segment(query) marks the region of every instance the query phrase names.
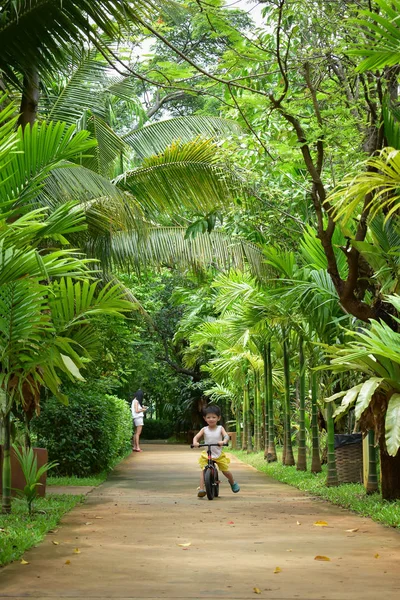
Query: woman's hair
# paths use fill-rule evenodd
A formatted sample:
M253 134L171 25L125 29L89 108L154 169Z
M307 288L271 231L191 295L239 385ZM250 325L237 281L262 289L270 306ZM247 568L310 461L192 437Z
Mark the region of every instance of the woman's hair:
M221 415L221 411L219 407L215 405L210 405L203 409L203 415L205 416L208 414L214 414L220 417Z
M135 399L136 399L142 408L143 405L143 400L144 394L142 390L140 389L135 393L134 398Z

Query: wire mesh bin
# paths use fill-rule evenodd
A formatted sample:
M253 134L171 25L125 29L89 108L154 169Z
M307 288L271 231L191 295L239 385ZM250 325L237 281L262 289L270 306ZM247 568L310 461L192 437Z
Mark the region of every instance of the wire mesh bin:
M335 453L337 474L339 483L363 483L363 463L362 440L362 433L355 433L353 434L335 434Z

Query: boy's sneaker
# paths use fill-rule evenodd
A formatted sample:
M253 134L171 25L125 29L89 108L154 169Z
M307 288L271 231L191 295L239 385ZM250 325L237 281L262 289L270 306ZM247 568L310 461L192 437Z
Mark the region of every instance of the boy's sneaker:
M240 491L240 487L238 483L234 482L235 483L231 484L231 488L234 493L238 493Z
M198 488L198 491L197 496L201 498L206 496L206 491L202 489Z

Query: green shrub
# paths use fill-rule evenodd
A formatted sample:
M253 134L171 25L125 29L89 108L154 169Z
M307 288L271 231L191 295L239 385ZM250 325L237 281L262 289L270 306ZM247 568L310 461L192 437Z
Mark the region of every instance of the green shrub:
M143 428L141 436L142 439L150 440L161 439L166 439L172 436L174 432L174 428L173 424L166 420L150 419L145 419Z
M82 385L76 385L69 392L69 406L65 406L52 396L43 403L41 414L32 421L32 429L37 435L39 445L47 448L50 461L56 460L60 465L53 471L59 475L67 475L86 476L110 469L118 458L126 453L131 448L132 426L132 418L128 403L115 396L108 395Z

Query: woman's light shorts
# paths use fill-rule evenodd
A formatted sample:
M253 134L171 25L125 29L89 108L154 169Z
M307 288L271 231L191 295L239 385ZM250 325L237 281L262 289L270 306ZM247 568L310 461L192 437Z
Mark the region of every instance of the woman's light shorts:
M218 468L223 472L229 471L229 468L230 460L226 455L223 451L220 456L217 458L212 459L217 463ZM201 469L205 467L208 462L207 452L203 451L198 461Z
M135 418L134 419L134 425L137 426L143 426L144 421L144 417L137 417Z

